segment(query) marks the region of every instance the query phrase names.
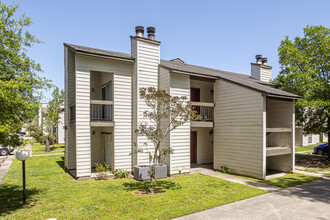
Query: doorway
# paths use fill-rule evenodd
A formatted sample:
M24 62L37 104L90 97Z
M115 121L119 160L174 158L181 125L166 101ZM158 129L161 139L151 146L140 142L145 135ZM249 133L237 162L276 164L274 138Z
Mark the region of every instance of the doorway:
M191 88L190 91L190 96L191 96L190 98L192 102L200 102L200 88Z
M113 160L113 155L112 138L112 133L103 133L102 131L102 141L104 152L104 162L111 166L111 170L112 170Z
M197 131L191 131L190 136L190 163L192 164L196 164L197 162Z
M191 88L190 91L190 98L191 102L200 102L200 88ZM197 114L200 114L200 106L194 106L194 110L197 111Z

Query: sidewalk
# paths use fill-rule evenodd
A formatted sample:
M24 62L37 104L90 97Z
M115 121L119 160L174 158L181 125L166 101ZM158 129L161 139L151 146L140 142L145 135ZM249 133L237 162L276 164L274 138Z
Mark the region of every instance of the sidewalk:
M262 183L234 176L215 172L211 169L203 168L193 168L190 173L193 174L197 174L197 173L214 177L219 178L233 182L242 184L250 186L255 188L262 189L268 191L275 191L281 189L280 187L275 186Z
M16 150L12 153L14 154L9 155L3 163L1 164L0 169L0 187L2 183L11 165L13 160L14 160L15 156Z
M215 219L236 220L234 219L240 220L244 219L248 220L265 219L284 219L288 220L305 219L330 219L330 212L326 211L330 209L330 179L321 179L315 181L303 184L295 187L291 187L278 190L269 193L217 207L177 218L181 220L202 220L206 219L210 220Z

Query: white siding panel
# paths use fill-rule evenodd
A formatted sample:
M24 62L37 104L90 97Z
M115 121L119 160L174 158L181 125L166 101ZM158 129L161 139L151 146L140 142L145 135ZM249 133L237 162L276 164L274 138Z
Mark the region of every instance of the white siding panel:
M152 149L154 145L150 142L148 142L146 138L141 136L136 136L135 131L140 123L145 123L150 124L151 122L143 117L143 112L150 109L146 105L144 100L139 98L139 89L145 87L153 87L158 88L158 66L160 62L160 46L156 44L145 42L135 38L131 38L132 43L131 54L135 58L135 62L133 74L133 95L133 127L132 131L133 135L133 143L135 142L141 148L146 141L149 148ZM149 162L147 153L141 153L133 156L133 166L137 164L148 164Z
M90 75L90 71L83 69L77 69L80 67L77 67L76 74L76 167L77 177L90 176L91 170L91 163L90 140L90 128L89 130L90 122L90 81L89 79Z
M90 82L95 79L90 80L91 76L91 72L95 73L96 72L106 73L107 77L113 76L114 100L114 154L115 162L114 169L124 169L130 171L131 161L129 154L131 150L131 80L133 64L119 61L114 61L106 59L80 55L76 55L77 77L80 76L76 83L77 87L76 102L76 110L77 144L78 148L77 157L77 175L81 176L90 175L91 164L90 111ZM116 159L116 153L120 156Z
M229 167L230 172L252 176L263 179L263 108L264 100L260 93L254 91L222 80L216 80L214 89L215 97L214 122L214 169L221 169L222 164Z
M71 118L70 113L70 105L75 103L75 58L74 53L69 50L65 47L64 55L65 73L65 99L64 126L66 126L65 135L65 165L66 169L71 170L76 168L76 157L75 130L74 126L71 127L70 118Z
M132 84L132 72L125 73L114 73L114 119L115 123L114 136L114 169L123 169L131 172L131 166L132 162L130 153L132 148L131 142L132 134L132 127L131 123L132 119L132 110L131 106L132 98Z
M183 125L177 128L170 133L170 144L174 151L174 152L170 157L170 174L176 174L180 172L189 172L190 168L190 122L188 122ZM170 74L170 94L173 96L186 96L189 101L190 99L190 79L188 75Z

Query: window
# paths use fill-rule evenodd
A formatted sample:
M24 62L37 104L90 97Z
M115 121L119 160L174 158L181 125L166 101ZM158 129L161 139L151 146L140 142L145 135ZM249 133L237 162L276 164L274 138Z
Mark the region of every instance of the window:
M107 83L101 87L102 89L102 100L106 100L111 101L112 99L112 83L111 81Z
M308 137L308 143L312 143L312 134L309 134Z

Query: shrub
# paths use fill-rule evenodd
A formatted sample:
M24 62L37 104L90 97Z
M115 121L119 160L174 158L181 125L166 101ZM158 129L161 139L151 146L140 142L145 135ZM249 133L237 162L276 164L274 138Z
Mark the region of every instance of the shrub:
M108 165L105 161L104 164L99 163L95 163L96 167L96 179L99 180L103 180L107 179L108 176L110 172L109 169L110 171L110 165Z
M52 145L56 143L56 137L53 135L49 135L49 144ZM46 136L44 135L42 136L41 137L39 143L44 144L46 144Z
M227 173L229 168L223 165L221 167L221 172L226 173Z
M34 138L37 142L40 142L41 140L42 135L43 137L43 132L42 128L39 127L35 125L32 125L34 126L30 126L27 130L30 132L30 136Z
M128 176L128 172L125 170L116 169L113 173L115 178L127 178Z

